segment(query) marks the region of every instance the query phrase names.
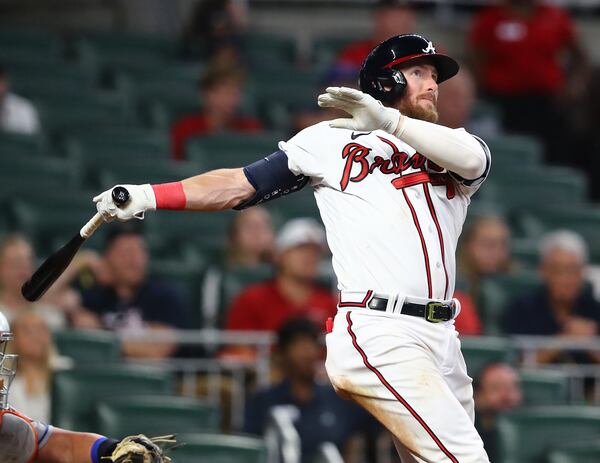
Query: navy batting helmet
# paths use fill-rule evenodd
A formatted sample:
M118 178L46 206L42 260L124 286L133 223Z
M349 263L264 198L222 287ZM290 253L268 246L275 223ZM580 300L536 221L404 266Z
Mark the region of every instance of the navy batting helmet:
M415 34L404 34L389 38L374 48L363 62L360 72L359 79L360 90L383 102L392 102L398 99L403 93L407 84L404 75L396 67L417 58L428 57L439 72L437 82L440 83L456 75L459 69L458 63L448 56L436 53L433 43L425 37Z

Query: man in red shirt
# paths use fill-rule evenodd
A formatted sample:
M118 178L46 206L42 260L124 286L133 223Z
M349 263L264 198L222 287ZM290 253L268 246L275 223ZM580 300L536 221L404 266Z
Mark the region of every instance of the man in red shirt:
M409 1L405 0L379 0L375 6L373 13L373 27L371 37L366 40L361 40L353 42L348 45L339 53L334 66L340 75L352 76L352 80L354 81L363 61L371 50L378 44L392 36L404 33L410 33L414 31L415 25L415 13Z
M331 291L319 287L316 283L320 263L325 247L325 236L322 227L313 219L294 219L284 226L276 240L276 258L277 272L274 280L249 286L235 298L228 311L225 329L237 330L277 331L283 323L292 318L304 317L312 320L321 326L327 318L335 315L337 302Z
M234 68L218 66L213 66L208 68L199 83L200 99L202 103L202 112L185 116L176 122L171 129L172 157L179 160L185 158L185 143L191 138L222 131L258 132L263 128L258 118L240 115L240 108L242 101L244 76L242 72Z
M483 9L474 18L469 37L470 46L473 51L473 67L480 87L486 96L502 109L504 126L509 131L527 133L541 137L549 149L556 148L560 137L564 138L565 109L558 106L558 96L568 96L574 97L586 88L587 68L585 56L578 42L574 26L567 12L557 7L542 4L539 0L505 0L502 4ZM562 63L565 52L569 55L570 68L568 74ZM550 152L549 160L559 160ZM555 149L557 155L562 151Z

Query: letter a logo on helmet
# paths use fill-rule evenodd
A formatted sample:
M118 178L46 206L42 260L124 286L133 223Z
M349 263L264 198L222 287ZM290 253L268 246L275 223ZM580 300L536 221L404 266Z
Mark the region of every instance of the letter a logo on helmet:
M438 84L456 75L459 69L458 63L448 56L437 53L432 41L420 35L414 34L404 34L389 38L374 48L363 62L360 73L359 80L360 89L364 92L383 102L392 102L401 97L407 85L405 77L398 68L408 62L426 56L436 68L438 73Z

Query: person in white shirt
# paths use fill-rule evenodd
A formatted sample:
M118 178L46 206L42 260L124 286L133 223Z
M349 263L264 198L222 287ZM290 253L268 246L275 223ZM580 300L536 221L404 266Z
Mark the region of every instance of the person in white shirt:
M358 79L362 91L341 87L328 88L319 98L319 106L341 109L353 116L319 123L280 143L278 151L244 168L216 170L178 182L154 185L121 185L129 191L130 201L120 208L112 200L112 188L93 198L105 221L143 218L145 211L157 209L182 209L202 211L241 209L292 193L308 184L312 186L325 228L340 292L337 316L327 322L327 374L339 394L357 402L384 424L393 435L402 462L489 463L489 459L474 425L473 391L454 324L461 307L453 297L456 269L455 252L470 200L488 174L492 158L484 141L462 129L453 129L437 124L438 85L457 74L460 65L450 57L437 53L432 42L416 33L394 36L378 45L365 59Z
M10 92L9 80L7 71L0 65L0 130L10 132L25 134L35 134L39 132L40 128L40 124L38 112L34 105L28 100L20 96Z

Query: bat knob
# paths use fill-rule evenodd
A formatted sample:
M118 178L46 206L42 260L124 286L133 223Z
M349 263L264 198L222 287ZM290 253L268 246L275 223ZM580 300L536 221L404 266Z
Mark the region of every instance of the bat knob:
M130 197L128 190L124 187L120 186L117 186L112 189L111 195L114 202L117 206L122 206L129 201Z

